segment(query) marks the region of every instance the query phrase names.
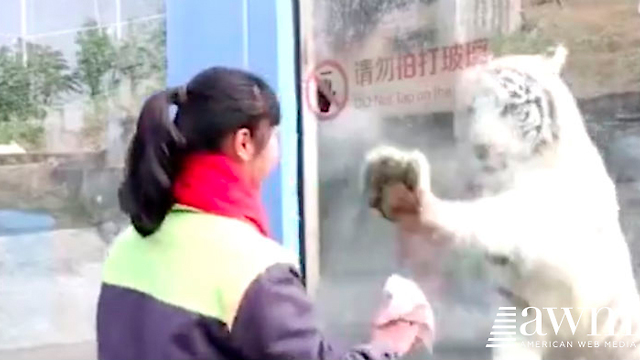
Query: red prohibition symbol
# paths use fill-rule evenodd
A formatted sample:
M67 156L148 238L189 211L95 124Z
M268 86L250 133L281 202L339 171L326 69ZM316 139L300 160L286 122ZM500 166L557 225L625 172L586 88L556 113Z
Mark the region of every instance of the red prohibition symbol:
M305 96L305 102L309 110L321 121L335 119L342 111L346 106L348 98L348 79L345 70L338 62L331 60L326 60L315 66L306 78L304 86Z

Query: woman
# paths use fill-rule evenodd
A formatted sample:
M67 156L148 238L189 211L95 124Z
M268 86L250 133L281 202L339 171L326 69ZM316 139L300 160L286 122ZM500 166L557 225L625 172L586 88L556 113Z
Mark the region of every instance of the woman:
M399 321L374 330L372 343L343 352L327 342L316 324L313 306L306 294L295 261L278 243L268 238L267 220L259 200L260 186L278 160L277 129L280 119L279 104L271 88L259 78L243 71L221 68L212 68L198 74L186 87L155 94L144 103L130 150L125 179L120 190L121 207L130 217L132 224L115 242L104 265L104 278L98 306L97 328L99 359L143 359L390 359L407 352L415 341L418 330L417 325ZM174 121L168 117L172 103L178 106Z

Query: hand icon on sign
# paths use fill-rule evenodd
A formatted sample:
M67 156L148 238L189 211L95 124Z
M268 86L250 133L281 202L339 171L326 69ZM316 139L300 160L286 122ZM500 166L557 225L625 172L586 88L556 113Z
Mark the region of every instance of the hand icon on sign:
M332 100L335 97L336 93L332 88L332 84L330 79L323 79L321 84L317 84L319 85L317 89L318 108L319 108L321 113L325 113L329 112L331 106Z
M319 120L330 120L335 118L346 108L349 92L347 74L338 62L330 60L326 60L317 65L310 71L306 77L304 85L304 98L306 106L314 115Z

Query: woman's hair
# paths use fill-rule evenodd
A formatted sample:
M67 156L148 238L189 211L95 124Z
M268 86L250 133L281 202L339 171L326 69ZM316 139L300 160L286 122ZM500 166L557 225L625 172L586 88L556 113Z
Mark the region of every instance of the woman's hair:
M180 171L182 160L192 152L219 152L223 141L227 136L243 128L249 129L260 150L265 147L271 135L271 128L258 125L265 120L272 126L279 125L280 113L278 100L272 89L260 78L248 72L228 68L214 67L199 73L186 86L166 90L155 94L146 100L140 113L136 131L131 142L126 165L125 178L119 190L119 200L121 209L128 214L134 227L141 235L146 236L155 232L174 203L172 188L175 178ZM170 105L176 105L177 111L173 119L170 114Z

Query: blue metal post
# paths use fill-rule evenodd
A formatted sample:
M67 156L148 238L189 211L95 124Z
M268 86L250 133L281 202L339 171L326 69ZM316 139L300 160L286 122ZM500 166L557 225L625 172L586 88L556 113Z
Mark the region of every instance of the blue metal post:
M260 75L278 92L282 105L281 140L281 163L263 186L263 199L270 217L270 225L273 237L295 252L299 253L299 217L297 185L297 101L295 91L295 69L293 9L290 1L232 0L166 0L168 85L182 84L199 71L210 66L221 65L247 69Z

